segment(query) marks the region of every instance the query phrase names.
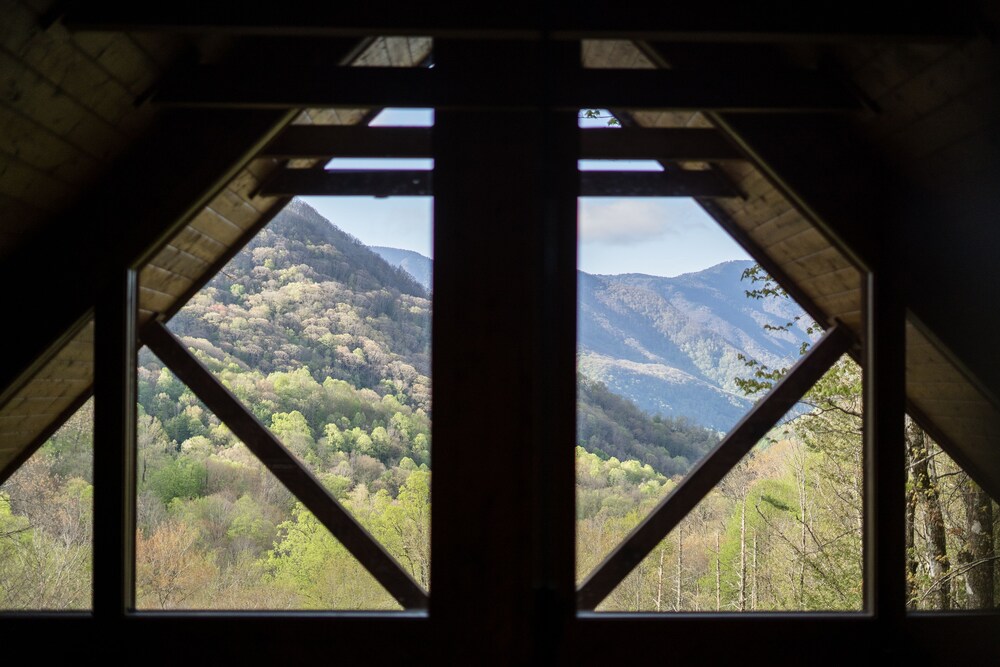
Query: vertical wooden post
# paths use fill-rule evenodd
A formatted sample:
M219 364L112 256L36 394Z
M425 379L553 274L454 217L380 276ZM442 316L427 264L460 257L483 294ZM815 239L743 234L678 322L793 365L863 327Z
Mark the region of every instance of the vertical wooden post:
M898 651L905 614L905 533L904 529L905 497L905 314L898 275L893 270L893 262L886 259L885 267L867 274L865 293L864 388L865 522L864 560L866 609L876 617L879 628L877 633L879 645L884 651Z
M95 619L113 623L134 607L135 493L135 465L136 356L137 278L135 270L127 268L120 271L115 278L98 296L95 318L94 514L93 569Z
M558 78L571 76L582 66L578 42L542 42L538 67L542 74L539 113L543 132L539 174L541 221L537 228L533 253L540 288L536 290L534 303L536 327L532 366L534 374L532 464L534 595L532 655L540 663L554 664L566 657L568 646L567 633L576 613L575 504L577 260L577 198L581 183L576 161L579 154L578 111L553 110L545 96L557 88Z
M469 70L471 84L520 92L509 110L438 110L434 127L435 257L433 333L434 451L431 618L451 664L526 663L535 655L536 624L553 617L555 607L572 614L573 576L572 450L575 342L575 113L552 114L540 100L546 92L538 67L544 67L539 42L489 42L437 40L434 66L458 76Z

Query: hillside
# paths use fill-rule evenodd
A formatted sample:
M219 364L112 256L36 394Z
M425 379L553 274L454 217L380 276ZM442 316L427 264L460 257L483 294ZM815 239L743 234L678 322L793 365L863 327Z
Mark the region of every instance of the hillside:
M749 261L730 261L696 272L674 277L661 277L638 274L594 275L578 271L578 371L586 378L604 383L610 390L635 402L644 412L682 419L720 431L727 431L754 403L739 390L733 379L749 375L740 354L774 367L788 366L799 355L801 344L810 340L805 332L808 319L803 318L787 331L764 328L785 326L804 314L791 299L747 299L746 291L754 286L740 278L753 263ZM432 260L412 251L382 247L373 249L388 262L418 277L423 284L429 284Z
M784 366L797 358L802 343L807 341L805 318L787 331L766 330L764 325L783 326L803 313L790 299L748 300L745 291L753 287L739 279L752 261L730 261L699 272L669 278L635 274L608 276L578 273L578 370L587 377L604 382L612 391L626 397L651 414L685 418L723 432L732 426L752 403L737 388L733 378L748 375L740 354L772 366Z
M370 246L371 250L379 255L388 263L404 270L428 291L431 289L433 260L415 251L381 246Z
M170 321L170 329L221 362L234 363L243 371L255 370L265 373L294 370L304 366L314 378L344 380L356 387L403 394L425 409L429 409L429 356L430 302L426 290L405 272L390 265L356 239L336 228L307 205L294 200Z
M388 428L389 444L363 449L390 469L406 456L418 462L429 462L429 422L422 417L408 429L391 429L395 410L402 410L396 421L411 419L413 409L431 416L429 365L430 302L426 291L409 273L384 261L380 255L426 268L429 277L431 260L412 252L380 248L377 254L327 221L305 204L295 201L266 228L169 323L214 371L239 388L246 403L267 423L273 413L297 410L304 418L303 432L315 445L315 453L321 460L322 439L332 421L341 429L359 429L370 437L378 427ZM626 400L612 395L598 383L581 383L579 442L602 456L641 460L665 475L681 473L717 440L716 435L684 420L655 421ZM170 416L163 419L170 436L179 443L199 430L185 427L185 420ZM295 396L273 396L273 388L294 387ZM148 373L158 372L156 362L147 359ZM169 403L179 399L178 390L168 390ZM163 410L162 406L146 405L151 415ZM397 408L386 413L386 400ZM414 439L420 432L426 435L418 444Z

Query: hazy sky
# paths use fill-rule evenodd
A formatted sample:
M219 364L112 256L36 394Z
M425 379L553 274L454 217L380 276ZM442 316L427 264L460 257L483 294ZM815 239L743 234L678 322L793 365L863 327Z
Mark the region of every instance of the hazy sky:
M700 270L727 260L750 258L693 200L680 198L580 198L578 267L587 273L607 274L636 273L669 276ZM399 197L378 199L371 197L303 197L302 199L339 227L367 244L409 249L432 257L432 198ZM339 159L331 162L328 168L365 169L388 168L431 169L432 160L355 160ZM371 125L429 126L434 121L430 110L390 110L381 114ZM618 162L615 168L645 170L660 168L653 162ZM609 168L606 163L581 160L580 169ZM605 125L606 119L581 119L581 125Z

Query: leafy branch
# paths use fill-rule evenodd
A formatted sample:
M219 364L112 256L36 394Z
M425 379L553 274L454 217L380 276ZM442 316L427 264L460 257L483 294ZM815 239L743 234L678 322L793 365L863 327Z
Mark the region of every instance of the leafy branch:
M607 119L607 126L621 126L620 122L616 117L609 113L602 113L602 110L594 109L582 109L578 118L593 119Z
M789 367L778 367L774 368L738 352L737 357L752 373L750 377L734 378L734 383L746 396L753 396L766 392L787 373ZM741 272L741 281L749 281L751 288L744 291L747 298L759 300L768 299L790 299L788 293L757 263ZM763 323L763 330L774 332L787 332L801 320L804 315L795 315L792 320L781 324ZM819 333L823 330L814 320L804 329L808 335ZM808 351L810 343L802 342L798 354L803 355Z

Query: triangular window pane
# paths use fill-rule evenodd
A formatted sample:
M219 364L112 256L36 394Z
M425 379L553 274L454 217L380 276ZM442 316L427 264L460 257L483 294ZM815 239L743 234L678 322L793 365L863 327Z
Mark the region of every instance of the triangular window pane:
M88 399L0 488L0 610L84 610L92 607L93 455L93 401Z
M908 418L906 432L907 454L907 493L905 526L907 547L907 599L910 611L948 611L994 609L997 605L997 584L1000 580L1000 562L997 539L1000 534L1000 508L992 497L975 483L963 469L943 451L939 445L914 422Z
M861 371L855 363L844 356L805 397L809 411L796 410L758 444L624 580L597 609L601 611L709 611L736 612L767 611L856 611L862 608L862 564Z
M578 291L578 409L577 414L578 480L578 579L582 579L720 440L817 337L818 329L800 307L692 200L677 198L581 198ZM595 533L587 522L599 517L602 529Z
M399 605L365 569L218 419L147 350L141 354L137 471L138 496L136 590L137 609L399 609ZM320 476L321 481L402 564L420 572L428 572L427 552L419 553L414 545L427 537L429 473L412 467L401 475L395 495L364 483L351 484L355 471L346 457L338 471ZM161 411L172 403L174 416L165 419Z
M393 200L354 202L321 197L309 200L359 235L371 236L388 227L369 247L328 220L310 205L297 199L280 213L169 321L169 327L195 356L344 504L421 587L429 588L429 506L430 416L429 346L431 260L419 251L430 252L430 209L425 200L412 211L384 210ZM396 608L396 602L371 580L388 602L366 594L368 575L316 520L293 504L259 510L276 532L242 556L302 583L292 605L299 608ZM140 403L148 418L156 417L176 452L198 448L218 459L234 437L148 352L140 360ZM343 592L318 596L301 582L309 567L286 568L296 554L280 555L287 540L300 539L313 528L327 559L363 573L344 580L358 585L354 598ZM226 604L251 608L282 608L286 602L251 593ZM334 576L317 571L306 578ZM217 492L206 488L198 497ZM392 234L405 226L408 234ZM173 500L159 498L165 508Z

